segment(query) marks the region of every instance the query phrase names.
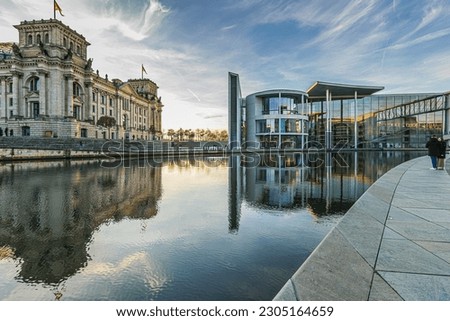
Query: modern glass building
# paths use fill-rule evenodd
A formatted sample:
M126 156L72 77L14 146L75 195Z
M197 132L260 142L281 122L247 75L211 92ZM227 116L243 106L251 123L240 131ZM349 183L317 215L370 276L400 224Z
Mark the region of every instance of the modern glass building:
M229 125L230 139L233 143L230 148L283 149L305 149L311 147L328 150L346 148L422 148L431 135L435 134L450 140L450 123L449 100L450 92L438 93L378 94L385 88L380 86L367 86L340 84L325 82L315 82L307 91L279 89L263 91L242 98L238 75L230 73L235 79L229 78L229 82L234 80L235 87L229 86Z
M245 103L246 110L245 117L245 135L247 142L256 142L262 148L275 148L280 146L282 148L298 148L307 142L308 126L307 94L301 91L287 90L270 90L257 93L247 96Z

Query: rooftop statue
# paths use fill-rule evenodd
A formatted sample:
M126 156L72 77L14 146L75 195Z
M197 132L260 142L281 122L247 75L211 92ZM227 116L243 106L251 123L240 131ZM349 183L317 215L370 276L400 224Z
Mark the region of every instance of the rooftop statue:
M22 58L21 50L20 49L17 45L18 44L13 43L12 48L14 55L19 58Z

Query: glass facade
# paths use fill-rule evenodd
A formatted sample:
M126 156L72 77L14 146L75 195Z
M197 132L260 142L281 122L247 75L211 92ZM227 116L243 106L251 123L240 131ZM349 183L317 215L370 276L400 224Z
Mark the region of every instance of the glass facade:
M307 118L308 109L306 93L298 91L291 91L275 90L273 91L268 91L248 96L246 100L246 117L248 123L249 119L255 123L250 126L246 125L247 133L246 137L247 141L254 141L262 148L302 148L307 138L308 132Z
M242 142L263 148L287 148L302 149L311 146L330 149L337 148L423 148L432 135L444 136L446 140L450 135L450 93L375 94L384 87L357 86L318 82L306 91L277 89L254 93L241 100L242 122L241 128Z
M443 95L431 94L400 94L396 95L373 95L357 100L356 115L357 124L355 129L355 99L334 100L330 102L330 110L332 138L333 146L340 146L354 147L355 139L355 130L357 130L357 137L358 147L373 148L384 148L388 147L401 148L422 148L432 134L442 135L444 131L445 105ZM325 145L326 115L326 101L309 101L308 106L311 119L308 130L310 141L315 141L321 144Z
M279 97L268 97L263 99L263 114L268 115L275 115L280 114L289 115L294 114L294 115L302 113L302 101L298 98L288 97L284 97L280 95Z

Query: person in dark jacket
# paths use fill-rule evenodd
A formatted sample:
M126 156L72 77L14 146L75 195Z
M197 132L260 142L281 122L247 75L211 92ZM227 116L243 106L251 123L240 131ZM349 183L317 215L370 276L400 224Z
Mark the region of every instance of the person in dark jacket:
M440 137L438 138L439 146L439 154L437 157L437 169L445 170L444 169L444 165L446 154L446 142Z
M440 153L440 144L435 134L430 139L426 144L426 148L428 149L428 155L430 156L431 160L432 166L431 170L436 170L437 168L437 157Z

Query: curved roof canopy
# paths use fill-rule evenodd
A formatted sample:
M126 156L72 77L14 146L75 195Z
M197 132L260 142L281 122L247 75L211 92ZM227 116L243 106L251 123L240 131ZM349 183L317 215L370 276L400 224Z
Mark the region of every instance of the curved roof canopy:
M301 97L306 95L306 92L297 90L287 89L273 89L271 90L267 90L255 93L252 95L259 97L277 97L281 94L282 97L294 97L301 98Z
M333 83L316 81L307 91L310 100L325 100L327 89L331 95L331 100L347 99L354 98L356 92L358 98L362 98L373 94L384 89L384 87L378 86L367 86L353 85Z

